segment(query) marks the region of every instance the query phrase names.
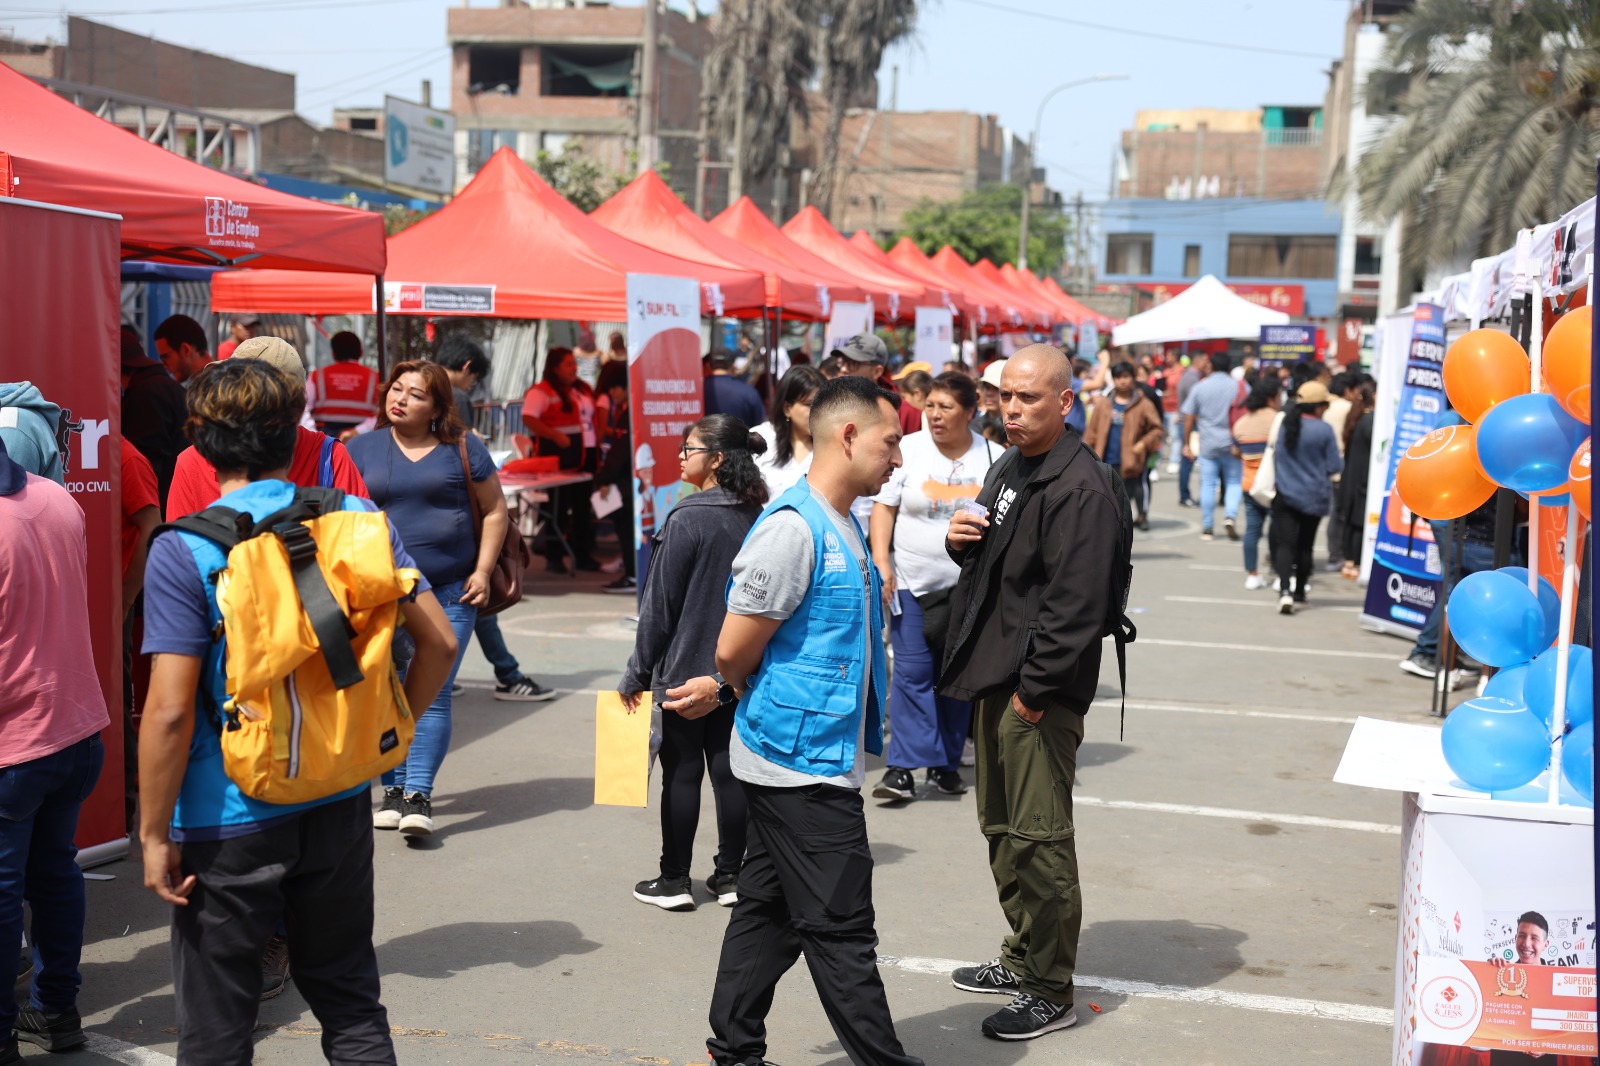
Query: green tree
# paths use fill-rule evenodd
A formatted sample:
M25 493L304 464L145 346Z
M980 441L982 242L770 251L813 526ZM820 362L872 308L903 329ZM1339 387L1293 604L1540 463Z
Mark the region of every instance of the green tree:
M597 160L585 153L581 139L574 138L568 140L556 154L540 148L530 164L533 170L565 198L586 213L593 210L632 180L634 173L611 172Z
M955 201L936 201L925 198L903 215L901 230L892 237L891 244L905 236L926 253L932 254L946 243L970 263L986 257L996 263L1016 262L1023 190L1012 184L995 184L968 191ZM1064 258L1070 223L1062 212L1039 207L1030 211L1028 263L1047 274L1053 272Z
M746 182L759 182L770 176L782 161L782 150L788 145L794 120L808 119L806 88L816 71L813 0L723 0L715 21L713 43L703 74L703 99L711 129L720 143L730 147ZM742 154L737 143L736 126L742 110L744 123Z
M1365 85L1365 106L1370 114L1394 113L1395 119L1362 158L1353 177L1363 214L1381 224L1404 215L1402 265L1407 277L1415 277L1431 265L1456 256L1489 254L1513 245L1518 230L1556 218L1595 192L1594 161L1600 146L1600 3L1596 0L1421 0L1393 26L1384 60Z

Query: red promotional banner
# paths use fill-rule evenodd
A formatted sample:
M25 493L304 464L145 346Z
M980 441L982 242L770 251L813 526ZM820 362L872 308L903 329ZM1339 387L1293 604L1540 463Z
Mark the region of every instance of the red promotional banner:
M0 307L4 308L6 344L0 355L0 381L31 381L47 399L63 408L72 427L65 458L65 484L84 511L88 544L90 645L112 722L104 734L105 763L97 789L82 809L77 838L83 861L113 857L126 839L123 775L120 461L121 393L119 370L120 272L120 225L117 217L0 197Z
M1266 285L1223 282L1225 287L1247 301L1272 310L1284 312L1295 317L1305 313L1304 286L1296 284ZM1140 283L1133 287L1152 295L1154 304L1159 304L1178 295L1190 287L1190 283Z

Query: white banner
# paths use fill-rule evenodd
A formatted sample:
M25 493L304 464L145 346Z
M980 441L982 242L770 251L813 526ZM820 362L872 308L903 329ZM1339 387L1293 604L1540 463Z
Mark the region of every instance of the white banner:
M916 307L915 312L915 326L914 359L926 362L937 371L946 362L952 359L953 327L953 314L948 307Z
M1369 580L1382 513L1389 489L1388 478L1390 451L1397 425L1399 404L1408 360L1413 318L1411 312L1400 312L1385 317L1380 321L1373 351L1371 371L1377 381L1375 400L1372 446L1370 457L1361 566L1361 582Z
M385 182L447 195L453 192L455 172L454 154L455 120L452 114L385 96Z
M845 345L853 336L871 333L872 311L871 304L845 301L834 301L829 319L824 350L827 354Z

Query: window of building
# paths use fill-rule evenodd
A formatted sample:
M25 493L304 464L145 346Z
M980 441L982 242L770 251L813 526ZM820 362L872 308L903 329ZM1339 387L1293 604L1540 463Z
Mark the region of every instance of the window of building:
M1381 243L1377 237L1356 237L1353 274L1360 276L1375 276L1382 273Z
M628 47L575 47L559 48L547 47L542 50L543 94L547 96L629 97L633 91L636 48Z
M1337 252L1337 238L1333 236L1313 235L1229 235L1227 274L1234 277L1297 278L1332 278L1336 276Z
M553 155L560 155L573 136L570 132L545 132L540 135L540 145L541 149Z
M376 117L352 117L349 121L351 131L369 131L373 132L377 131L378 125L378 121Z
M1199 277L1201 271L1200 262L1201 246L1194 244L1187 244L1184 250L1184 257L1183 276L1191 278Z
M1121 233L1123 234L1107 234L1106 274L1145 276L1150 275L1153 246L1153 234Z
M501 147L509 147L520 155L519 134L516 130L473 129L468 131L468 169L473 174L486 163L496 150Z
M521 49L516 47L474 45L468 48L468 92L473 95L498 92L508 95L517 95L520 87Z

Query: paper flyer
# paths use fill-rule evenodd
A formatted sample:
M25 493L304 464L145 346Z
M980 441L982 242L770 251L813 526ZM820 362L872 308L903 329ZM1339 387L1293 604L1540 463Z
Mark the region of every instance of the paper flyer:
M620 693L611 690L597 694L594 804L647 807L649 771L649 749L652 695L649 691L642 693L639 707L630 713L624 705Z

